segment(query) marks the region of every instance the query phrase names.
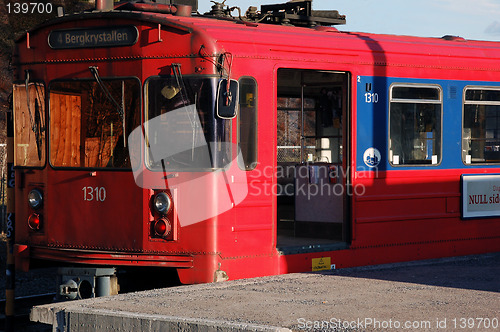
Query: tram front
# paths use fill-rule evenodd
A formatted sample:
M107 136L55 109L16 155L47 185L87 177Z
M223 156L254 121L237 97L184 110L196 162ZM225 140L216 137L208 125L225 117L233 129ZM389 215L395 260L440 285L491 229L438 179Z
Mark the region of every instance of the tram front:
M16 254L18 266L26 271L32 263L50 261L73 267L65 272L70 280L80 272L87 276L90 267L96 284L103 267L163 267L178 271L182 283L211 282L218 271L217 225L219 216L244 198L244 191L228 193L239 174L230 172L229 165L236 150L231 143L231 120L235 111L237 87L220 77L225 65L217 62L221 51L216 49L215 43L187 22L185 26L170 21L168 14L163 21L156 15L137 12L110 11L78 14L78 21L71 17L61 17L32 31L17 43L16 79L13 89L15 133L16 201Z

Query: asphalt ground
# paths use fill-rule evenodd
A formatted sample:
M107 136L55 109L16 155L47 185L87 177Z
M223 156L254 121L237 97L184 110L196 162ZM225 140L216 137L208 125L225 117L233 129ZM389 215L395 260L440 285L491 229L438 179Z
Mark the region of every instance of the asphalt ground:
M32 309L31 320L52 324L59 331L172 331L176 330L191 331L410 331L500 331L500 253L337 270L317 273L302 273L199 285L191 285L126 294L110 297L40 306Z

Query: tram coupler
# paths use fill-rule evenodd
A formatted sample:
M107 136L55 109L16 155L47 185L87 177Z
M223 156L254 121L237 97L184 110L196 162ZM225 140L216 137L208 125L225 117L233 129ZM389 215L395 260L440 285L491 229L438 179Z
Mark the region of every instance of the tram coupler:
M117 295L119 290L115 268L58 268L58 281L59 289L57 295L57 300L71 300L92 298L113 295Z

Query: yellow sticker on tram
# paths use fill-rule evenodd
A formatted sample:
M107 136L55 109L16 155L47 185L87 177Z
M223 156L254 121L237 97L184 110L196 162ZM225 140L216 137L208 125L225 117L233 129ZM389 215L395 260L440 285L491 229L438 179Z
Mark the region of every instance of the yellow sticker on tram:
M318 258L312 259L312 269L313 273L315 271L330 270L331 268L331 257L321 257L323 258Z

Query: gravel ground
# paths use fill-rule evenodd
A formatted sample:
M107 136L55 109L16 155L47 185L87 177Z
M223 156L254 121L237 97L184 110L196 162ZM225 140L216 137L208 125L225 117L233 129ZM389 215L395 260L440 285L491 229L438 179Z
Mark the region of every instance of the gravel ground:
M17 297L42 294L52 293L56 291L57 283L57 269L53 268L49 268L45 269L40 269L32 270L27 273L16 271L16 281L15 296ZM0 267L1 271L0 276L0 300L5 300L5 284L6 280L5 275L6 253L6 244L2 236L0 236ZM15 328L15 332L48 332L52 331L51 326L44 324L35 324L22 321L17 321ZM3 323L0 326L0 331L4 330ZM2 311L0 315L5 314Z
M42 269L34 269L28 272L24 272L16 271L16 282L15 295L16 297L23 296L43 294L56 292L57 288L57 268L44 268ZM1 270L0 279L0 299L5 299L5 275L6 253L6 244L4 241L0 241L0 266Z

